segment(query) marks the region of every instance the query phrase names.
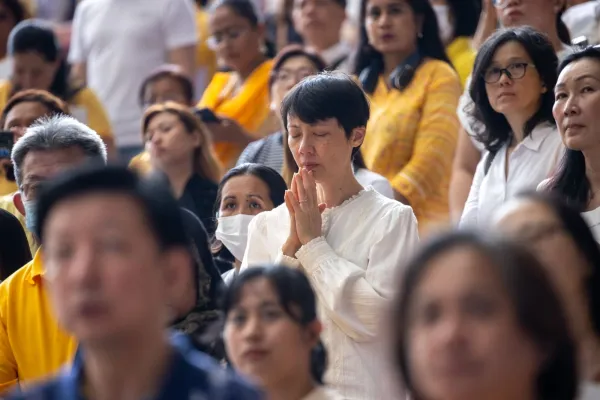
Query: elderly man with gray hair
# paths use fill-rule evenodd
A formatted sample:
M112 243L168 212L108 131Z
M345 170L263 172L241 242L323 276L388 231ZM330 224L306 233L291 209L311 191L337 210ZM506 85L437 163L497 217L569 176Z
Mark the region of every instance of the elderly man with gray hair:
M76 342L58 326L47 298L44 276L43 256L40 248L32 261L20 269L0 284L0 396L17 383L21 384L53 374L64 364L71 360L76 350ZM28 128L24 136L14 145L11 156L19 191L14 197L15 206L25 215L28 229L34 231L32 224L35 220L35 205L37 190L39 185L64 171L92 161L106 163L107 156L106 148L100 136L93 130L69 116L56 115L51 117L41 119Z

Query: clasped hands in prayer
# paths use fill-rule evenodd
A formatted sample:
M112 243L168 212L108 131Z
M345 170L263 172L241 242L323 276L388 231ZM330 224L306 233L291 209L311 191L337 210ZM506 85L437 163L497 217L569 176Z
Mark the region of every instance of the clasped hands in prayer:
M284 255L294 258L296 253L300 248L303 245L322 235L322 222L321 213L326 209L326 204L318 202L317 186L313 176L313 172L303 168L299 172L294 174L291 186L291 190L287 190L285 194L285 203L290 215L290 230L288 238L282 247L282 251Z

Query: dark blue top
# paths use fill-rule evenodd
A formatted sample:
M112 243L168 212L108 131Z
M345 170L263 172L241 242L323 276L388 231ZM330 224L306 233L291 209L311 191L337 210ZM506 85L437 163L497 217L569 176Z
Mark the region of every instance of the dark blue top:
M195 350L188 338L180 334L175 334L171 340L175 350L170 370L166 376L159 394L153 399L143 399L143 400L256 400L263 398L260 392L239 377L225 370L206 355ZM8 400L85 400L81 392L81 382L83 370L83 361L80 349L78 350L71 368L66 370L50 381L28 389L21 393L12 394L4 399Z

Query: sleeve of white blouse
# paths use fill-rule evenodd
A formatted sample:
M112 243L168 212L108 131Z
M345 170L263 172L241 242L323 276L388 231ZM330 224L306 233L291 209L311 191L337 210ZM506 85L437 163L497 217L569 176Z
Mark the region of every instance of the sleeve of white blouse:
M323 237L316 238L300 248L296 255L310 279L321 304L332 321L347 335L356 341L368 341L375 338L381 326L381 317L389 301L393 298L399 287L398 280L401 266L412 253L418 244L417 221L411 209L405 206L395 207L380 221L381 226L376 230L378 237L371 247L366 268L361 267L339 256L331 247Z
M459 226L464 227L473 227L477 225L478 219L479 195L482 182L484 178L484 165L488 156L487 151L477 166L471 187L461 218Z

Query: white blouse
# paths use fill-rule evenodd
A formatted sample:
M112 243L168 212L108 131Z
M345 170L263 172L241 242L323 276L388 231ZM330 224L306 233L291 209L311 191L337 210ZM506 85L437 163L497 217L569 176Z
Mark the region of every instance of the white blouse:
M322 386L319 386L313 390L306 396L301 400L344 400L337 393Z
M398 291L401 268L418 245L417 221L411 208L399 202L386 198L369 187L337 207L326 209L322 215L322 236L313 240L300 248L295 259L283 256L281 248L288 236L290 225L289 214L284 204L273 210L258 214L250 224L247 249L241 268L282 262L292 267L302 268L309 278L318 298L319 316L323 324L322 338L329 355L329 367L325 377L325 382L346 400L397 400L396 383L391 376L385 342L380 337L381 323L390 301Z
M485 153L478 165L460 223L461 226L467 226L484 225L490 222L491 217L497 208L520 192L527 190L535 190L540 183L550 175L564 149L559 133L554 125L544 124L533 129L532 133L516 146L508 158L509 167L506 175L506 157L508 145L504 145L496 154L486 175L484 170L489 152Z
M600 243L600 207L590 211L580 213L587 223L596 241Z

